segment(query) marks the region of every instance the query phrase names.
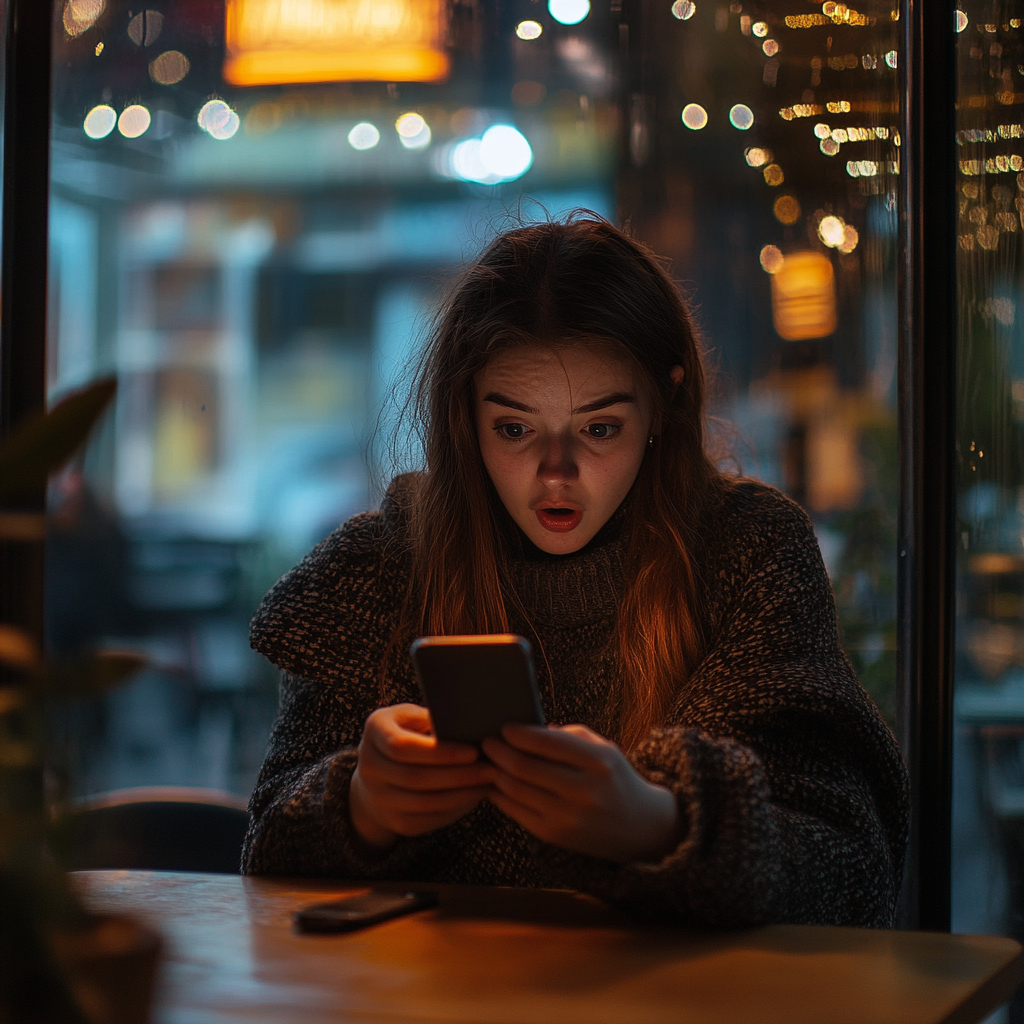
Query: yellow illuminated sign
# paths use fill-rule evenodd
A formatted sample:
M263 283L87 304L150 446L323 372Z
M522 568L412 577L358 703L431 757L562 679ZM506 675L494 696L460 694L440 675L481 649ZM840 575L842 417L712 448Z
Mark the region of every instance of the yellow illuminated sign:
M773 273L771 279L773 318L776 331L784 340L797 341L824 337L836 331L837 321L834 275L831 261L820 252L806 251L786 255L779 270Z
M450 61L443 49L444 27L444 0L227 0L225 80L241 86L334 81L436 81L447 77Z

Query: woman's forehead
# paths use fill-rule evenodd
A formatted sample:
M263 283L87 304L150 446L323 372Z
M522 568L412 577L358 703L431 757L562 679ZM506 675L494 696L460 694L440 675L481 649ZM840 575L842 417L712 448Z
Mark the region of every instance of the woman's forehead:
M568 384L574 389L593 386L599 389L612 385L621 388L633 387L635 380L635 368L628 357L613 350L610 345L591 346L584 343L569 343L564 345L537 345L519 346L496 353L477 375L478 383L487 382L489 386L499 383L528 386L546 382Z

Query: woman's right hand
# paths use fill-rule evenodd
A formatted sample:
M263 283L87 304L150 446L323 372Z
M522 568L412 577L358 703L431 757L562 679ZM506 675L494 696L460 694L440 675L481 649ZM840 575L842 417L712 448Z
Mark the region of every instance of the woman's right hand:
M349 805L351 821L359 834L369 845L388 847L400 836L410 837L432 832L463 817L488 795L487 775L489 767L472 745L436 740L428 710L415 704L400 704L379 709L368 717L358 751L358 763L351 780Z

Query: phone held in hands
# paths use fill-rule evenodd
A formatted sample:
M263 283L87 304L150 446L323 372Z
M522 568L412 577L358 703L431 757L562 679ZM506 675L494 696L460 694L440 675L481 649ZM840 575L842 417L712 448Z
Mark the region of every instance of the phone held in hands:
M544 720L538 693L530 643L524 638L513 633L422 637L413 642L411 649L412 662L438 738L478 745L487 737L500 735L501 727L509 722L542 725Z
M424 909L435 907L438 903L438 893L430 891L387 892L372 890L338 899L309 906L297 912L294 916L295 928L301 932L318 933L333 933L354 931Z

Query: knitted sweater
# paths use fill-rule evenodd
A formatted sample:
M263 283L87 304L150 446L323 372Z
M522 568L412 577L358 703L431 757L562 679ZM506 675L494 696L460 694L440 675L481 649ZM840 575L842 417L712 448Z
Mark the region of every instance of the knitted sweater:
M617 864L540 842L486 801L454 824L421 837L400 839L383 853L364 844L349 822L348 791L364 721L377 706L421 701L404 644L396 645L382 695L379 670L408 583L408 558L390 541L401 536L410 478L397 478L380 511L358 514L322 542L266 595L252 623L251 645L284 671L279 713L251 802L251 824L243 852L243 873L571 888L590 893L635 913L697 925L734 926L786 922L892 927L907 837L908 803L905 767L895 743L840 647L831 589L809 521L799 506L769 487L747 483L731 486L709 532L703 575L708 584L707 655L682 685L667 719L629 755L637 771L675 794L686 837L661 862ZM512 581L533 622L512 625L541 642L546 656L535 659L546 719L599 728L606 717L615 669L607 646L628 569L619 513L581 552L557 557L532 549L514 562Z

